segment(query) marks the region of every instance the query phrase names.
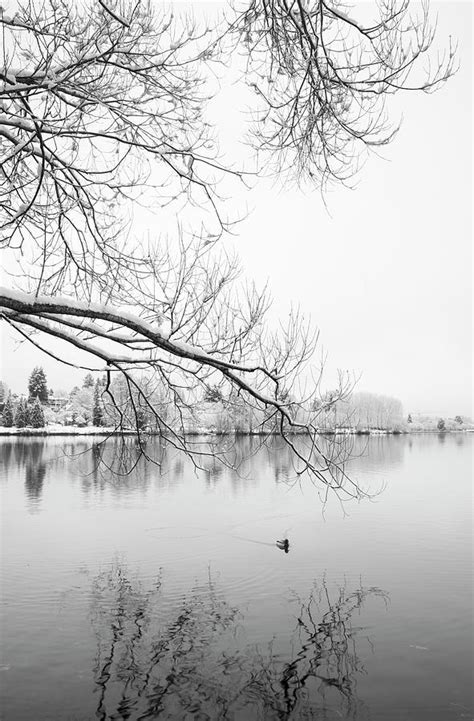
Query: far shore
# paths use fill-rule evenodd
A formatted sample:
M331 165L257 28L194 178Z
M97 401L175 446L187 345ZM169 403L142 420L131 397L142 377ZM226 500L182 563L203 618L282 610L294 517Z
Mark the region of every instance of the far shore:
M118 430L114 428L98 427L84 427L69 426L60 428L50 428L46 427L40 428L14 428L0 427L0 435L5 437L14 436L102 436L106 437L113 436L137 436L136 430ZM443 435L449 433L474 433L474 427L459 428L442 430L434 429L402 429L347 429L321 429L318 434L327 436L336 435L356 435L360 436L434 434ZM185 436L267 436L280 435L276 432L266 431L243 431L239 430L219 431L205 429L186 431ZM161 435L158 431L148 431L144 430L142 435L151 437ZM306 435L305 431L293 431L289 430L287 434L296 435Z

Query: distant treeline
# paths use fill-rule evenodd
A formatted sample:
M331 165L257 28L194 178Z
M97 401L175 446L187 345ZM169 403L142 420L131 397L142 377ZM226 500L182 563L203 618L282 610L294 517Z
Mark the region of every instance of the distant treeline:
M278 432L275 419L266 417L262 409L251 408L237 393L225 398L218 386L211 386L180 414L159 387L148 385L146 378L140 381L147 390L147 405L138 397L132 405L123 377L116 377L109 388L110 393L105 392L105 376L99 373L95 379L90 373L85 376L81 387L75 386L69 393L50 390L43 369L35 367L29 379L27 393L23 396L11 393L5 383L0 382L0 425L14 428L47 427L52 431L54 427L101 428L128 427L132 430L137 427L152 432L157 431L157 422L151 408L155 408L166 427L171 429L181 423L186 433L223 433L262 434ZM354 392L342 400L332 401L330 393L314 402L311 412L304 411L287 396L288 411L293 420L303 425L311 421L322 432L403 432L467 430L473 427L470 419L458 415L453 418L441 418L404 413L402 403L394 397L366 392Z

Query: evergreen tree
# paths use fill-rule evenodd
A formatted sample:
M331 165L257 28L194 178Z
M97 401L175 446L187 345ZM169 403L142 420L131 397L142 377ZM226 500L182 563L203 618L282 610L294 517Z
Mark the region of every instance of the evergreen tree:
M46 376L44 370L40 367L35 367L30 376L28 384L29 396L30 400L37 398L44 403L48 403L48 389Z
M19 428L23 428L28 425L28 408L27 403L24 397L21 397L16 411L14 422L15 426Z
M28 425L34 428L41 428L45 426L45 421L44 412L41 403L37 397L33 404L28 405Z
M9 393L5 405L3 412L3 423L5 427L13 427L14 415L13 403L11 393Z
M442 432L446 430L445 424L445 420L441 418L440 418L437 424L437 427L440 432Z
M84 377L83 384L83 388L92 388L94 385L94 379L91 373L89 373Z
M408 414L407 422L410 423L412 423L412 418L411 414Z
M92 422L93 426L101 426L103 423L103 411L101 401L101 396L102 394L100 388L101 388L99 379L96 380L94 391L94 400L92 416Z

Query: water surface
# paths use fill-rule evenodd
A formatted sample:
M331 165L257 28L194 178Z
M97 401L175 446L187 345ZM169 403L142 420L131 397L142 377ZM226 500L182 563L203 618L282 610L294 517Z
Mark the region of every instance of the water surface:
M206 472L195 473L189 462L168 455L161 468L141 462L130 476L114 477L96 468L97 448L90 451L91 439L57 438L22 438L0 440L2 504L2 717L3 721L81 719L386 719L421 721L472 719L472 437L464 433L405 437L372 437L361 442L350 472L362 484L386 488L374 501L342 506L334 499L323 509L316 489L310 483L288 486L292 459L276 443L252 455L253 439L238 439L239 452L251 458L238 474L209 462ZM286 537L291 541L288 554L276 547L275 540Z

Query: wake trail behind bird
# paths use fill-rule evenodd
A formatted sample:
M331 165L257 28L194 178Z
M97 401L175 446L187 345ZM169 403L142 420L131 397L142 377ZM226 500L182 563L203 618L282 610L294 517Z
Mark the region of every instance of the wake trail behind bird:
M252 538L239 536L222 530L212 530L208 528L195 526L187 526L187 529L192 530L198 530L210 534L222 535L239 540L267 546L271 547L275 547L275 542L267 542ZM147 531L153 531L178 530L177 528L172 526L167 527L159 527L144 529ZM286 529L283 534L286 538L287 533L290 529ZM196 538L200 536L189 536L188 538ZM186 537L181 536L178 538L184 538Z
M245 537L238 536L233 534L228 534L226 533L227 536L240 540L262 545L273 547L275 546L275 543L271 543Z

